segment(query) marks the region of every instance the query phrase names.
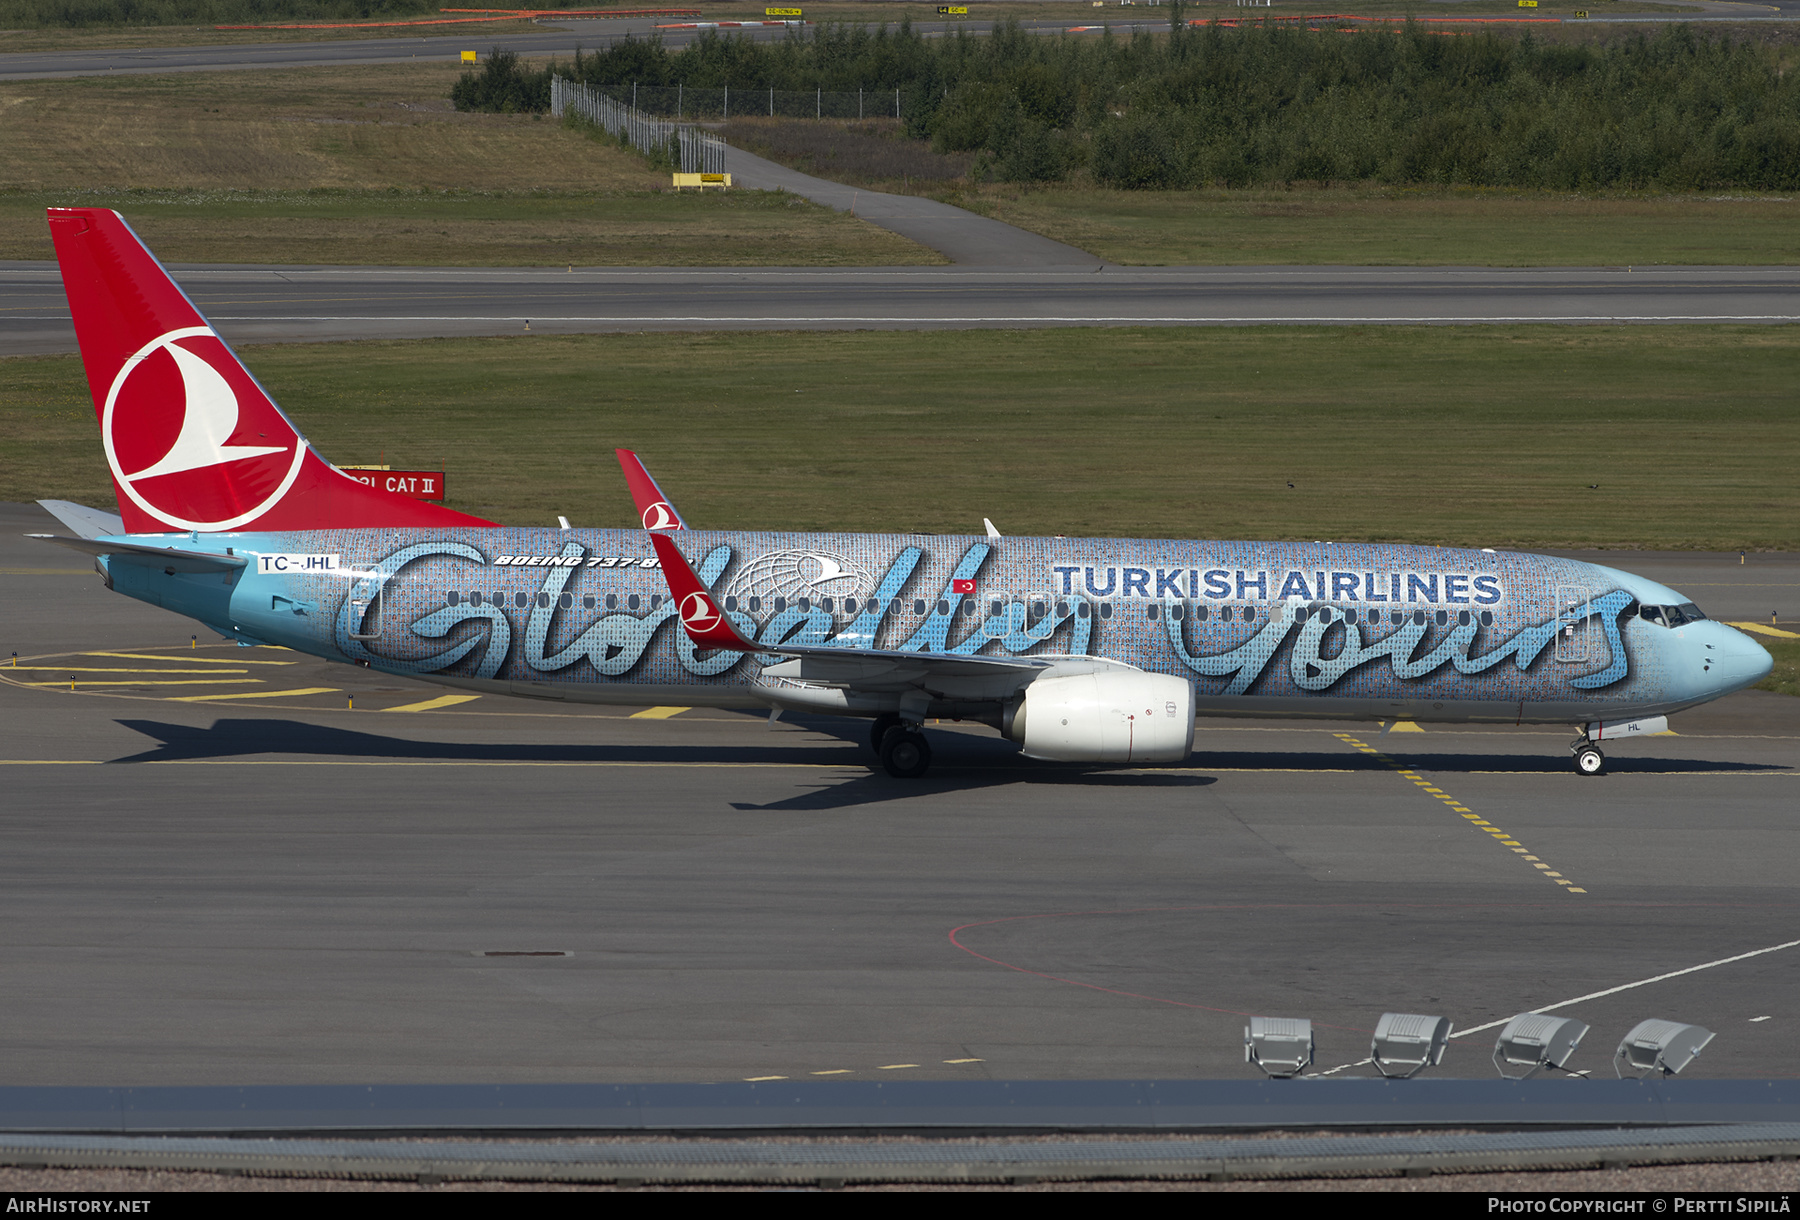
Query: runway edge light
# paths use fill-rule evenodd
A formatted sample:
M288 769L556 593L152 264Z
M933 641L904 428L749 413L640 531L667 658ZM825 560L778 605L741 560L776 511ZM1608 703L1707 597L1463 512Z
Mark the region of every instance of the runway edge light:
M1315 1048L1310 1019L1253 1017L1245 1029L1245 1059L1273 1078L1288 1078L1298 1074L1313 1062Z
M1371 1041L1371 1059L1383 1077L1409 1078L1427 1067L1440 1065L1451 1033L1451 1023L1448 1018L1411 1014L1384 1013L1378 1022Z
M1633 1028L1620 1043L1614 1055L1615 1072L1621 1080L1629 1074L1640 1079L1656 1074L1668 1076L1681 1072L1716 1036L1713 1032L1698 1026L1657 1019L1646 1019Z
M1562 1069L1589 1029L1588 1025L1570 1018L1553 1017L1535 1013L1525 1013L1512 1018L1497 1037L1492 1060L1503 1078L1518 1080L1527 1079L1548 1067Z

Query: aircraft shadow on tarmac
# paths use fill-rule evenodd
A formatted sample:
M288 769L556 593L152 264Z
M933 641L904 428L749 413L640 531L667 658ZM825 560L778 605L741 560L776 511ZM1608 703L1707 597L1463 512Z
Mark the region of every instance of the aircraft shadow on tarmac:
M1015 744L962 732L934 734L936 760L933 775L921 780L898 781L879 771L858 727L833 725L824 734L837 740L798 740L788 733L762 744L703 743L670 745L418 740L291 720L226 718L206 727L125 718L116 722L157 742L153 747L112 761L120 764L267 758L433 761L462 764L768 764L871 769L868 773L769 804L733 804L743 810L818 810L1015 784L1143 789L1199 788L1218 781L1208 770L1295 772L1390 771L1389 766L1365 756L1326 751L1197 753L1178 768L1116 768L1022 760ZM1409 768L1436 772L1565 773L1577 778L1558 754L1411 753L1395 758ZM1615 774L1788 771L1787 766L1707 760L1630 757L1608 760Z

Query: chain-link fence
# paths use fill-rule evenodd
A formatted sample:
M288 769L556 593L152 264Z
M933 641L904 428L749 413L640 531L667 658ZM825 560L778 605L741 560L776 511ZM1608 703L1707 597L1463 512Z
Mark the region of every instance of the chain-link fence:
M682 120L764 116L771 117L854 119L885 117L901 118L901 90L876 89L851 91L787 91L768 89L657 87L631 85L614 87L606 92L614 98L646 114Z
M667 155L683 172L726 173L726 143L716 135L674 122L656 118L586 86L554 76L551 83L551 113L558 118L571 110L589 119L616 137L623 139L645 153Z

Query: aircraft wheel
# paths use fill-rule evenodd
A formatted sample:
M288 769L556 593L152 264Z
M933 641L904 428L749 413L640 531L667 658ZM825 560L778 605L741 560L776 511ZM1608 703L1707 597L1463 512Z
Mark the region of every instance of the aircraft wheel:
M1603 773L1605 762L1602 752L1597 747L1587 746L1576 751L1574 759L1577 770L1584 775L1598 775Z
M923 734L903 727L896 727L888 732L883 740L880 752L884 768L892 777L909 779L923 777L928 770L931 760L931 749Z
M884 713L876 717L872 723L870 733L870 746L879 756L882 751L882 744L889 731L900 726L901 722L900 717L893 713Z

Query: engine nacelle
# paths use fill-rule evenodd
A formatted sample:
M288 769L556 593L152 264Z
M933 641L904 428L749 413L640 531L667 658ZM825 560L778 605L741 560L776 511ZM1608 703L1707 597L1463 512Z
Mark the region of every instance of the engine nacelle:
M1126 670L1107 670L1079 675L1040 678L1026 686L1021 701L1011 708L1003 728L1008 737L1023 744L1026 756L1048 760L1084 762L1179 762L1190 754L1194 732L1194 705L1192 683L1177 677Z

